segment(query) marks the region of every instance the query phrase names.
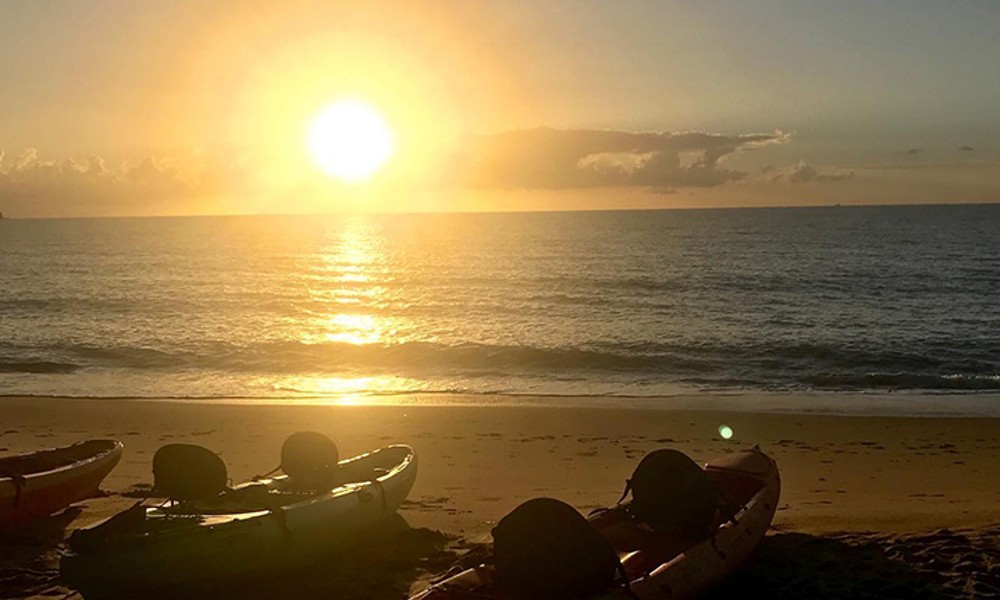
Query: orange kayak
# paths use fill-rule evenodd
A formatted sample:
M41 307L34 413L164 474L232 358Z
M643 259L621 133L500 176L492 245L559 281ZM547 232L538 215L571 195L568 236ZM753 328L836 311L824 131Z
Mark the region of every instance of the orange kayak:
M0 458L0 529L17 526L53 514L75 502L93 495L102 481L119 462L123 449L122 443L112 440L90 440L63 447L8 457Z
M780 494L780 479L776 463L766 454L755 447L749 450L723 456L704 465L705 471L714 478L735 513L732 519L725 519L720 515L714 537L677 552L668 550L672 544L667 540L650 540L648 535L642 542L649 548L635 550L632 543L622 548L621 522L603 517L608 513L600 513L590 518L591 523L616 546L630 581L631 595L620 589L610 590L598 598L623 600L637 597L643 600L676 600L696 597L723 581L744 563L766 534L774 517ZM482 564L439 581L410 600L506 599L496 584L496 577L492 565Z

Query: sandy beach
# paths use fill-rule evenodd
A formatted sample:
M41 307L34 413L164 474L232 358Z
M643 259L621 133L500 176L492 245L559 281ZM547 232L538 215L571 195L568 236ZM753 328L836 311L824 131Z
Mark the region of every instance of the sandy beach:
M539 495L564 499L583 511L615 502L634 464L649 450L666 446L683 450L699 461L757 443L779 461L783 482L782 499L772 532L751 565L731 583L777 594L811 591L803 597L842 597L872 589L870 597L955 597L1000 595L1000 480L994 476L1000 466L999 420L990 418L872 417L714 411L508 406L294 406L12 397L0 400L0 452L17 453L98 437L120 438L127 448L123 461L104 482L104 495L49 523L42 537L56 543L64 532L110 515L133 503L135 492L151 481L150 460L158 446L176 441L206 445L224 458L234 483L269 470L277 463L282 439L296 430L313 429L333 436L345 457L395 441L411 444L420 456L420 475L401 515L435 558L420 557L393 586L368 597L396 598L427 580L428 572L445 567L454 555L470 545L488 543L491 525L520 502ZM5 553L19 558L0 572L0 597L70 592L60 586L55 571L58 553L23 538L5 540ZM722 440L717 429L722 423L734 429L734 439Z

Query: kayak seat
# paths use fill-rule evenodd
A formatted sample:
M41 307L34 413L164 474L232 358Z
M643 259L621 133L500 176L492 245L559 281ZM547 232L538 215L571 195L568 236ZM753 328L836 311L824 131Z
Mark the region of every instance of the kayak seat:
M339 453L336 444L328 437L320 433L311 431L301 431L292 434L284 442L281 451L281 470L289 476L289 491L315 491L328 490L335 486L338 476Z
M681 452L671 449L660 449L649 453L640 462L627 482L623 499L631 492L632 497L627 509L637 521L646 525L657 532L696 542L710 535L715 514L721 503L721 492L714 480L696 463Z
M227 489L228 476L226 466L219 456L210 450L201 446L189 444L168 444L156 451L153 460L154 491L168 498L183 502L209 499L217 496Z
M561 501L550 498L535 498L520 505L499 521L492 531L493 541L493 559L499 587L517 600L574 600L603 592L615 587L616 577L621 569L618 556L611 544L575 509Z

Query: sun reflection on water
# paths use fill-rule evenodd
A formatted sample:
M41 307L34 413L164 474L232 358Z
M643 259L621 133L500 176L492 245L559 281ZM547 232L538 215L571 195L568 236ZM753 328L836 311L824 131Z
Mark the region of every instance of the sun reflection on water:
M354 356L354 350L343 346L392 346L411 341L416 327L411 320L399 315L406 305L401 300L397 285L393 282L395 270L385 238L377 223L363 216L349 217L327 232L326 244L310 256L303 281L308 298L297 318L297 326L292 329L299 342L312 345L330 345L330 364L328 369L314 367L304 374L280 378L272 384L274 389L306 398L314 397L345 405L378 403L377 397L421 389L426 384L417 380L387 374L382 365L368 370L358 370L356 362L349 370L337 367L351 361L341 356ZM361 357L378 356L359 348Z
M330 399L337 404L350 405L373 404L378 396L390 396L394 394L419 390L422 385L419 381L389 375L348 377L338 376L318 376L298 376L289 378L274 387L278 390L307 396L316 396Z
M389 301L386 283L387 263L383 237L374 225L363 217L353 217L346 221L322 252L316 255L309 284L309 297L316 302L302 334L302 341L308 343L345 343L355 345L390 344L399 343L400 320L386 312Z
M326 340L333 342L340 342L358 345L363 345L379 343L393 332L383 329L385 321L372 315L360 314L335 314L329 320L328 325L329 329L325 335Z

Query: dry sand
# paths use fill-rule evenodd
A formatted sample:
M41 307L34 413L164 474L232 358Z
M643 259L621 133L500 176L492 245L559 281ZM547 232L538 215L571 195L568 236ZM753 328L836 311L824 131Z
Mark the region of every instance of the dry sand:
M417 483L401 514L413 529L387 533L408 552L363 560L378 567L367 580L356 563L349 571L355 587L343 597L399 598L426 579L426 572L445 567L456 549L488 541L491 524L523 500L542 495L561 498L583 510L615 502L637 459L652 449L667 446L683 450L699 461L757 443L778 460L783 480L782 500L773 531L749 566L730 585L730 591L751 589L774 598L889 598L1000 597L1000 419L863 417L672 410L585 408L430 406L325 406L253 405L41 398L0 398L0 453L17 453L97 437L113 437L126 443L126 456L102 486L108 495L86 501L72 511L35 528L29 536L7 536L0 543L0 597L63 593L54 570L63 532L117 512L133 502L128 492L151 481L150 460L158 446L172 442L199 443L221 453L235 482L274 468L283 439L295 430L312 429L330 434L346 457L387 443L404 442L416 447L421 465ZM727 442L718 436L719 424L731 426L736 436ZM301 587L301 598L337 589Z

